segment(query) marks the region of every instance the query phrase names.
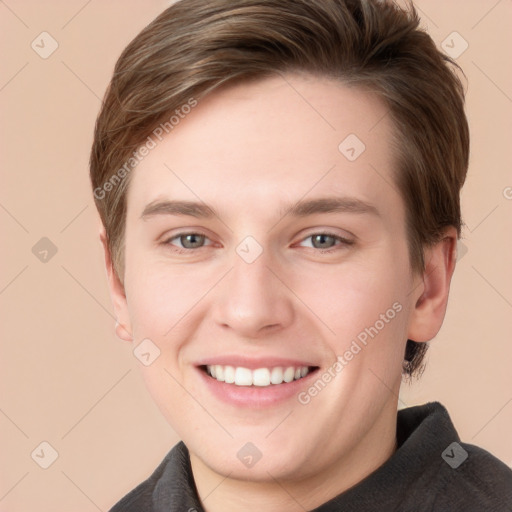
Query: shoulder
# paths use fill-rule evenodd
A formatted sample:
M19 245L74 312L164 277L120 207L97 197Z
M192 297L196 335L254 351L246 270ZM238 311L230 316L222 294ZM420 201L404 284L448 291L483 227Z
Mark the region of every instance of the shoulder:
M484 449L470 444L453 442L442 454L445 464L439 474L440 486L436 497L435 510L463 510L493 512L512 512L512 470L502 462Z
M137 486L112 507L109 512L157 512L161 509L160 505L164 502L170 501L173 499L179 499L180 495L178 489L185 491L187 480L187 474L188 452L184 444L181 442L174 446L170 451L151 475L151 476ZM172 496L164 496L167 490L172 490ZM154 503L158 503L157 507Z
M160 479L169 461L169 458L172 452L172 450L164 459L151 476L137 486L126 495L111 508L109 512L133 512L145 510L149 512L153 510L152 501L153 492L157 483Z
M437 401L400 410L398 414L397 437L401 447L391 460L395 476L399 474L403 489L403 497L399 510L448 511L463 510L473 512L512 512L512 470L489 452L479 447L461 441L446 408Z

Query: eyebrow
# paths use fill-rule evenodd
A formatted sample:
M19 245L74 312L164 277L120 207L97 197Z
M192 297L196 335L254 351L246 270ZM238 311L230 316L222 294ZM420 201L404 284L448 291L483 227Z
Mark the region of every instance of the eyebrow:
M380 212L375 206L360 199L352 197L323 197L309 200L302 200L290 206L281 207L279 213L281 217L288 215L295 217L305 217L311 215L323 213L345 213L368 214L380 216ZM162 215L191 216L197 218L205 218L220 217L215 209L202 202L175 200L162 200L149 203L144 209L141 215L141 219L145 220L151 217Z

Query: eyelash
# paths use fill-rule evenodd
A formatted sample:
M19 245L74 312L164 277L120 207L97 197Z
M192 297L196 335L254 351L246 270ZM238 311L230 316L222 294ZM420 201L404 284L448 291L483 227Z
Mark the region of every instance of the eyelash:
M333 233L326 231L312 233L300 241L303 242L309 238L320 235L331 237L340 242L331 248L327 249L319 249L314 247L310 247L316 250L322 254L328 254L340 250L340 246L349 246L354 244L354 241L342 237ZM192 232L184 232L174 235L163 242L164 246L172 247L172 251L181 254L189 254L194 251L204 248L206 246L202 246L198 248L182 248L174 246L171 241L186 235L196 235L203 236L207 239L209 238L205 233L198 231Z

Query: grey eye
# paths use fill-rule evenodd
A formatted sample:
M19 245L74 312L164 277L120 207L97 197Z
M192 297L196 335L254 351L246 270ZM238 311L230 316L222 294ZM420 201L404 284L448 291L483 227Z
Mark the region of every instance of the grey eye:
M327 234L317 234L311 236L313 248L326 249L330 248L334 246L336 241L335 237Z
M187 234L178 237L181 244L183 248L190 249L201 247L204 243L206 237L203 235L195 233Z

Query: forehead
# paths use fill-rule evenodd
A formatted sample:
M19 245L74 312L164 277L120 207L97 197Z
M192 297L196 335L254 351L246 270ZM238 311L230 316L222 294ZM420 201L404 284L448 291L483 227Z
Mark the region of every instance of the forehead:
M171 132L160 141L153 136L155 146L132 173L128 196L128 211L140 215L147 204L155 200L175 197L192 201L203 200L220 208L230 207L239 211L259 209L264 216L271 205L297 201L306 195L333 195L354 196L369 202L379 204L381 209L396 208L396 203L402 201L393 183L393 156L390 146L391 124L385 104L377 97L355 87L349 87L337 81L305 75L290 74L248 83L241 83L222 88L203 99L187 114L182 116Z

